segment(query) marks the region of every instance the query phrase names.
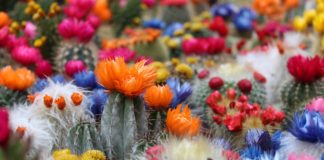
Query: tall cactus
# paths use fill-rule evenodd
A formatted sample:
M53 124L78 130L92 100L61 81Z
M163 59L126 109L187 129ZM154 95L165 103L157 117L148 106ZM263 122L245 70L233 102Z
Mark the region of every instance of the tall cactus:
M139 97L135 97L131 98L119 93L112 93L109 98L109 101L103 112L101 123L101 134L102 138L105 143L105 148L107 151L108 156L112 159L130 159L132 147L133 147L137 139L143 135L147 129L147 125L144 105L143 100Z
M95 124L91 123L80 123L70 129L68 134L67 141L67 146L71 149L73 153L77 154L81 154L89 150L101 150L103 149L102 144L100 140L100 136L98 134Z

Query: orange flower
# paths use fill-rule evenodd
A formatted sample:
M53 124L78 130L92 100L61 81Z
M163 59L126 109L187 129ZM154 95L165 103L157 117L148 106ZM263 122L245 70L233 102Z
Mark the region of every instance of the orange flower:
M53 98L50 96L46 95L43 97L43 101L45 105L47 108L51 108L53 102Z
M172 101L172 92L169 86L165 85L163 86L153 86L147 89L144 96L144 100L148 106L152 108L153 109L158 110L165 109L169 106Z
M287 9L292 9L298 7L299 3L299 0L284 0L284 4Z
M147 88L153 86L156 78L156 72L153 66L145 65L145 61L141 61L130 67L128 67L123 58L118 57L113 60L102 61L97 64L95 72L98 79L99 83L105 87L110 90L114 90L124 94L128 96L136 96L142 93Z
M7 13L3 12L0 12L0 28L4 26L8 26L9 25L11 21Z
M65 100L63 96L58 97L55 101L55 102L57 105L58 109L62 110L66 107L66 103Z
M169 132L179 137L190 136L194 136L198 134L200 130L201 121L200 118L195 118L191 117L191 112L187 104L185 107L183 111L184 112L181 112L182 104L179 104L176 109L169 109L167 114L166 123L166 127Z
M73 104L77 106L81 104L83 100L83 96L81 94L77 93L73 93L71 96L71 98L73 102Z
M7 66L0 70L0 85L1 85L13 90L25 90L30 87L32 86L35 81L35 75L29 70L25 68L19 68L15 70L10 66Z
M93 13L100 18L102 22L105 22L110 20L112 16L112 14L110 10L108 5L108 1L106 0L97 0L95 5L94 6L92 10Z
M285 4L282 4L281 0L254 0L252 6L257 12L261 14L269 17L274 19L278 19L282 18L285 13L286 9L286 8Z

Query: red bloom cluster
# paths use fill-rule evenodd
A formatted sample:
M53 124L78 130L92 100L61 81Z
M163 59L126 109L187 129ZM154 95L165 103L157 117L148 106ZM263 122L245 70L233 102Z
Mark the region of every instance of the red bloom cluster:
M162 0L160 1L161 5L168 6L183 6L187 4L187 0Z
M0 147L2 147L6 146L7 143L9 138L10 133L9 122L9 117L8 110L5 108L1 108L0 111Z
M276 38L284 34L284 33L293 29L292 26L280 24L280 23L273 21L269 21L269 22L265 24L266 25L258 29L256 29L256 32L260 41L263 43L266 43L273 38Z
M264 110L257 104L249 104L247 95L240 95L237 100L235 90L229 89L225 98L224 99L222 95L219 91L215 91L208 96L206 100L206 104L212 109L213 113L213 119L218 125L222 124L226 126L228 130L234 132L243 130L243 123L250 117L255 117L261 120L263 125L275 125L283 121L285 114L282 112L276 110L272 107L269 107Z
M187 54L195 54L199 55L204 54L214 54L221 53L226 47L225 41L224 38L210 37L206 37L208 38L194 38L187 40L183 41L182 46L182 48L186 55Z
M229 31L228 32L228 28L224 19L220 16L216 16L212 21L209 26L209 29L218 33L220 36L225 37L227 36Z
M294 77L297 82L304 83L311 83L323 77L324 75L324 59L319 57L320 56L316 56L312 58L310 57L305 57L301 55L297 55L293 57L292 57L288 60L287 67L290 74Z

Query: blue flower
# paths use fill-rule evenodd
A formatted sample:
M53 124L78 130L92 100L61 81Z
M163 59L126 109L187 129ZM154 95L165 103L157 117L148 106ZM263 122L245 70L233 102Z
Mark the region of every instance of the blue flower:
M61 84L66 83L66 81L63 75L57 74L59 75L56 75L52 77L51 78L52 81L56 83L63 83Z
M162 29L166 26L165 22L159 19L155 18L156 19L153 19L146 21L143 22L143 27L145 28L149 28Z
M272 136L271 140L272 142L272 146L273 150L278 150L280 147L281 143L280 143L282 135L282 132L280 131L276 131Z
M235 16L233 21L235 28L239 31L244 32L248 32L253 30L252 20L248 18L243 16L238 15L236 16Z
M183 24L175 22L175 23L170 24L164 31L164 35L172 37L177 30L183 29Z
M240 153L241 157L244 158L254 159L258 159L262 156L263 152L259 146L255 145L251 145L251 146L244 148Z
M237 14L238 15L242 17L247 18L251 20L255 20L257 17L256 13L251 9L246 7L242 7Z
M181 85L179 80L175 78L171 78L167 80L167 84L170 88L172 90L173 96L172 102L171 104L171 108L174 108L179 104L183 102L191 95L192 91L192 89L189 83L187 82L186 82Z
M220 16L226 19L227 19L233 16L236 10L237 10L236 6L230 3L223 3L225 4L215 5L211 7L211 12L213 16Z
M104 92L106 91L102 89L97 89L92 92L93 93L89 96L90 102L90 111L91 111L93 115L98 116L102 114L104 107L108 99L108 94Z
M96 87L97 86L96 77L93 71L83 71L81 72L80 72L74 75L74 82L77 86L88 89L92 89Z
M257 141L258 143L260 137L264 132L263 130L259 129L252 129L248 131L245 136L245 141L247 145L250 145L257 144Z
M33 94L39 92L40 92L47 87L49 83L48 83L47 79L40 79L36 81L36 82L31 89L31 91Z
M311 111L305 111L301 114L295 113L293 120L289 129L290 132L296 137L300 140L314 143L320 141L320 142L324 142L324 134L323 136L324 130L324 120L320 113L315 112Z

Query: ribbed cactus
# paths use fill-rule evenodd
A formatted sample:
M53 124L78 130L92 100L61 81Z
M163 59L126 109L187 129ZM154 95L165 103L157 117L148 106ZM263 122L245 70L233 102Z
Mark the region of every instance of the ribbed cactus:
M8 89L5 87L0 86L0 107L5 106L7 106L8 107L13 105L14 104L22 103L26 101L28 93L24 91L15 91Z
M80 45L75 45L73 46L69 46L65 48L62 52L63 53L58 54L58 56L56 62L57 63L56 66L58 70L63 69L66 63L70 60L79 60L83 61L86 65L88 69L93 70L95 66L96 62L96 58L91 49L86 46Z
M178 22L183 23L190 21L190 14L186 6L167 6L163 8L162 13L162 20L166 22L164 23L170 24L174 22Z
M103 150L102 143L100 140L100 136L98 134L96 127L94 123L80 123L82 124L78 124L70 129L68 134L67 141L67 145L71 150L73 153L77 154L81 154L89 150L94 150L92 149L99 150Z
M105 148L109 158L112 159L131 159L131 151L134 146L136 141L142 137L147 130L147 124L145 111L144 104L143 100L139 97L133 97L131 98L119 93L112 93L109 98L109 101L103 112L101 122L101 133L102 139L105 143Z
M281 98L284 104L284 109L288 116L290 115L290 116L296 111L300 110L304 108L306 103L307 103L312 99L316 97L323 97L324 95L324 79L322 79L316 81L312 83L307 84L300 83L296 81L290 81L285 84L284 85L281 92Z

